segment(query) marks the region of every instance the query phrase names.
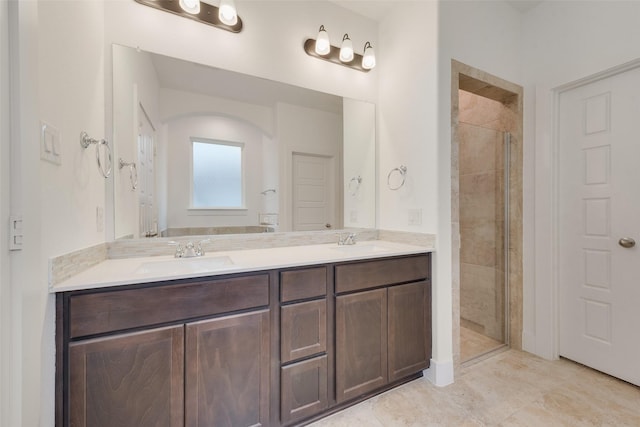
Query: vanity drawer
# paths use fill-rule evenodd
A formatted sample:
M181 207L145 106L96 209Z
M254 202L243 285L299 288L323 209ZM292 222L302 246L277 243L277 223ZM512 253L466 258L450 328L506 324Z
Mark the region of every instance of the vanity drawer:
M326 352L327 346L327 303L326 299L315 300L283 306L281 309L281 362L284 363L321 353Z
M310 359L286 366L281 368L281 418L282 424L287 425L299 420L312 416L328 408L328 382L327 355L318 357Z
M281 287L281 302L285 303L292 301L324 296L326 295L327 273L327 267L318 267L296 270L291 270L282 272L280 277Z
M269 274L256 275L212 280L199 280L188 283L167 285L157 284L150 287L71 295L69 299L69 327L70 339L84 336L178 321L248 309L269 306Z
M430 269L429 254L411 256L399 258L375 260L338 265L335 268L335 279L336 293L342 293L389 285L416 281L430 278Z

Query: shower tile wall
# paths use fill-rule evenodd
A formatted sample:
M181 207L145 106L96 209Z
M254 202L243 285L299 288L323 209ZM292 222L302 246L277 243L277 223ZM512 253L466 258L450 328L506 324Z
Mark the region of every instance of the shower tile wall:
M461 249L460 256L460 313L462 326L504 342L504 258L503 254L504 204L504 159L503 155L504 131L510 129L512 114L502 103L460 90L459 109L459 192Z

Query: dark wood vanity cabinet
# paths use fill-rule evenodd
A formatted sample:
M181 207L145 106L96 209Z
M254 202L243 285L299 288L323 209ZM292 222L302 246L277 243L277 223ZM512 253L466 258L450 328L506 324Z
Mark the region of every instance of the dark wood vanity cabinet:
M387 292L385 288L336 297L336 398L338 403L343 402L367 393L384 386L388 381L387 370Z
M184 356L183 331L182 326L174 326L73 342L69 347L69 404L70 426L166 426L177 427L183 425Z
M266 426L269 422L269 385L270 349L269 312L265 310L256 312L246 313L186 324L185 367L185 427L233 426Z
M281 367L280 384L280 421L284 426L320 413L329 407L328 385L329 381L328 362L328 326L333 324L328 319L327 283L330 283L328 266L283 271L280 274L281 279L280 356Z
M366 394L428 368L431 355L430 264L429 255L424 255L353 263L336 266L336 396L337 402L345 402Z
M56 425L60 427L141 426L299 426L419 376L431 358L431 304L430 253L279 270L57 293Z
M414 373L428 368L431 356L432 331L431 326L431 282L426 280L413 283L388 287L388 379L391 383Z
M56 376L59 383L56 425L77 427L94 426L254 426L269 425L270 376L271 362L270 351L269 274L252 275L209 279L184 280L155 284L62 293L57 296L59 351Z

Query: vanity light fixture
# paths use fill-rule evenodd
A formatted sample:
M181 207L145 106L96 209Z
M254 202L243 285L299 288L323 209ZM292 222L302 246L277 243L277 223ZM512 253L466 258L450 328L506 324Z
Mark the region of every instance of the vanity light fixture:
M339 57L342 62L346 63L351 62L354 58L354 54L353 45L351 40L346 32L343 38L341 46Z
M219 19L224 23L231 26L236 25L238 21L237 11L235 5L234 0L221 0L219 8Z
M368 72L377 65L374 51L370 41L365 43L363 55L358 54L354 52L352 42L347 33L343 37L341 47L339 48L330 44L329 38L328 34L323 25L321 25L316 39L307 39L304 44L304 50L310 56L360 71L364 72Z
M200 0L179 0L179 4L182 9L186 12L191 14L196 15L200 13Z
M325 55L329 53L331 49L331 47L328 34L323 25L321 25L319 31L318 35L315 42L315 52L319 55Z
M137 2L144 5L168 12L231 32L236 33L240 32L243 27L243 23L236 10L234 0L220 0L219 7L210 4L199 0L134 0Z
M368 40L365 44L364 48L362 64L362 68L369 70L375 67L376 63L376 59L374 50L372 46Z

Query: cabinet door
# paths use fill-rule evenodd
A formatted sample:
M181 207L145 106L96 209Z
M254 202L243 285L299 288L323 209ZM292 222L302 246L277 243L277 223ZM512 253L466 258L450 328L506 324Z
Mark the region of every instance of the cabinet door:
M183 326L171 327L72 343L69 350L70 380L69 391L70 425L74 427L127 426L183 426L183 413L184 331Z
M260 311L208 320L187 325L186 340L186 378L185 397L186 425L190 427L263 426L268 424L269 416L269 376L270 370L269 311Z
M288 424L294 421L309 417L322 411L328 407L327 370L327 356L325 355L283 367L281 373L281 420L283 424Z
M340 403L381 387L387 383L387 289L379 289L336 297L336 399Z
M431 355L430 300L429 284L425 281L388 288L388 306L389 326L388 333L389 347L388 351L389 363L389 382L396 380L428 368Z
M321 353L326 351L326 299L312 301L285 306L281 308L281 362L284 363L312 355Z

